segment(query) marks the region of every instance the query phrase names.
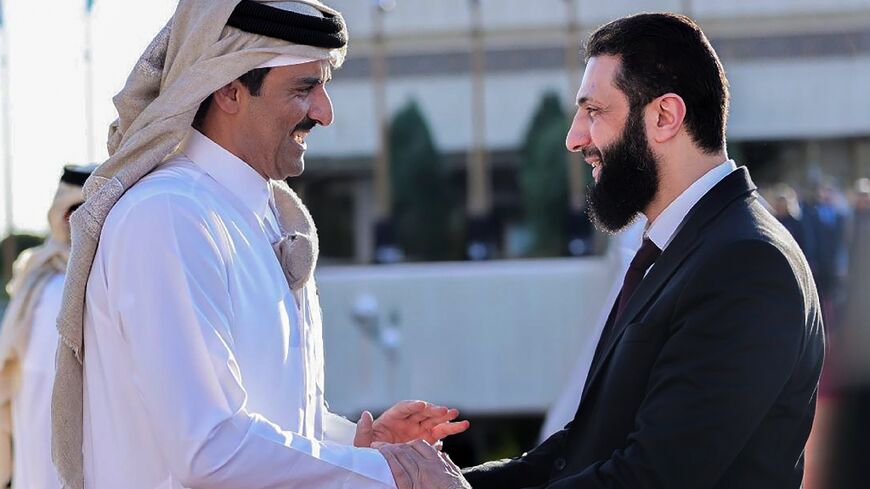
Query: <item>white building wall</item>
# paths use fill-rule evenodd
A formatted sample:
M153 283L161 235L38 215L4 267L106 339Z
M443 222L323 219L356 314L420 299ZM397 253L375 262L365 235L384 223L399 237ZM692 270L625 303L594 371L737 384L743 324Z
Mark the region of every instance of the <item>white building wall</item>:
M870 55L850 57L758 60L724 63L731 84L732 100L728 138L735 140L826 138L870 134L870 109L870 93L867 83L870 78ZM579 73L570 90L565 70L546 70L532 72L500 73L486 77L486 142L492 148L516 148L521 144L534 110L546 91L555 91L568 100L567 94L579 86ZM444 152L463 152L471 145L471 85L468 75L398 78L389 82L387 90L390 111L394 112L413 98L418 102L428 120L437 144ZM310 155L315 156L346 156L372 154L377 146L370 84L365 80L342 81L340 70L329 88L337 111L333 127L316 129L310 137Z
M770 60L729 64L726 69L731 83L732 97L731 116L729 136L736 140L759 139L812 139L832 137L866 135L870 133L870 91L867 84L870 79L870 56L801 60Z
M392 114L412 100L416 100L428 121L436 144L442 151L464 151L471 145L471 82L467 76L401 77L390 82L387 89L388 107ZM486 85L487 128L486 136L489 146L511 148L522 142L530 117L546 91L555 91L561 94L568 92L566 73L562 70L493 75L487 78ZM371 85L366 81L342 82L340 70L328 89L335 108L335 121L331 127L314 129L309 138L309 155L337 157L372 154L376 151L377 137Z
M792 17L850 13L867 15L870 11L870 0L610 0L605 2L597 0L576 0L576 14L584 26L595 26L621 16L640 12L663 11L683 12L686 7L690 14L701 22L762 17ZM385 18L385 29L387 36L431 37L465 30L470 25L469 0L396 0L396 7ZM566 0L481 0L483 25L487 30L548 28L559 29L566 21ZM327 2L342 12L346 18L352 37L358 41L372 36L372 0L331 0Z
M617 256L606 257L473 263L412 264L368 267L320 267L317 276L324 317L324 337L326 361L326 395L332 409L352 416L364 409L382 410L398 400L419 398L458 407L468 415L479 414L544 412L559 393L587 342L594 341L590 334L614 279ZM368 297L377 300L375 316L381 326L393 326L398 331L397 356L393 357L375 341L366 336L353 314Z

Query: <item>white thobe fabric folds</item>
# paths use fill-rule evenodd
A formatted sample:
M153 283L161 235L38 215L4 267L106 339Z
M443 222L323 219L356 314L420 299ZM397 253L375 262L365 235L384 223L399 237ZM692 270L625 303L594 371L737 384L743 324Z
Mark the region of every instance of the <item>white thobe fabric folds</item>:
M48 278L31 316L31 326L27 345L22 355L20 386L12 400L12 418L14 449L13 487L17 489L60 489L61 485L51 459L51 425L50 421L52 388L54 380L54 361L58 338L56 319L61 306L64 278L64 274L56 274Z
M395 487L388 465L377 450L352 448L354 425L326 410L320 313L313 280L295 295L289 288L271 245L279 236L267 181L242 161L193 130L174 156L126 192L107 217L88 283L85 309L84 416L84 468L86 487L93 489L343 488L378 489Z

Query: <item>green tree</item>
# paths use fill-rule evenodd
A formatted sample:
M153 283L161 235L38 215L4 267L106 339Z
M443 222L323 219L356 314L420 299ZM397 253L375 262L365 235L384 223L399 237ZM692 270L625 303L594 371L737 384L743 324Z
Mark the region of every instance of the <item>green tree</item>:
M567 154L564 143L569 124L558 95L551 92L544 96L532 119L526 134L523 153L524 157L520 173L520 184L522 191L526 220L533 239L532 256L555 256L563 254L565 243L565 222L568 205L569 193L567 167Z
M451 233L451 217L454 207L450 192L448 177L442 158L434 143L427 123L417 103L412 100L396 114L392 122L389 135L391 155L390 173L393 219L396 226L398 241L403 251L410 259L431 260L451 259L457 257L455 233Z

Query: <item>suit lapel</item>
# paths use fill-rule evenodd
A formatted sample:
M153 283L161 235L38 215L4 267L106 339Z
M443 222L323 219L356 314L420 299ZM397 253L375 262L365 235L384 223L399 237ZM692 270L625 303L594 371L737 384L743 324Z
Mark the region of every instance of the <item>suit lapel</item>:
M671 242L638 286L615 325L609 341L599 358L591 368L581 398L581 407L589 390L600 375L612 352L620 340L625 329L657 294L690 255L704 242L702 229L714 218L736 199L742 197L755 190L754 186L745 167L740 167L717 184L690 210Z
M702 240L696 239L684 239L679 242L672 242L658 259L649 272L640 283L627 304L623 313L613 327L613 331L608 342L598 360L592 367L585 386L582 398L585 398L586 392L597 378L612 352L620 340L626 327L635 317L677 270L684 260L700 245Z

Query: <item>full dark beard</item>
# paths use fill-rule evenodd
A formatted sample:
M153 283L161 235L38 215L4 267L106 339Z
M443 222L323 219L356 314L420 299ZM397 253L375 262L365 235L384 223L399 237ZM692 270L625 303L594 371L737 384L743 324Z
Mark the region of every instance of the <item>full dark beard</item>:
M642 123L642 108L630 110L621 138L606 148L601 149L601 168L598 182L593 184L588 193L588 214L598 229L608 233L618 232L634 221L640 212L648 206L658 191L659 181L657 160L649 146Z

